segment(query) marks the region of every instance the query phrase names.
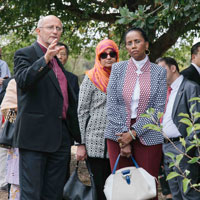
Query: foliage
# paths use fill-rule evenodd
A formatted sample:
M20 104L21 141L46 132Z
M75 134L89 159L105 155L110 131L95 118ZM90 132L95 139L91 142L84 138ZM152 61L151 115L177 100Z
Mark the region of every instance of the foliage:
M168 56L174 58L175 58L178 63L180 71L181 71L190 65L191 55L190 53L191 47L193 43L193 38L189 33L187 39L188 40L184 39L180 41L178 40L176 44L171 47L163 56Z
M200 183L193 184L191 179L187 178L190 173L190 171L188 170L182 171L179 165L183 157L187 157L189 159L188 163L192 164L196 163L200 166L200 139L198 135L199 135L200 128L200 124L199 123L195 123L200 116L199 112L194 110L196 103L193 103L190 109L190 117L188 114L184 113L180 113L179 116L184 117L179 122L183 123L188 126L187 129L187 137L191 137L192 135L191 145L186 145L186 138L181 138L180 141L181 142L183 147L184 147L184 150L182 150L178 149L170 139L165 134L162 130L162 126L160 122L161 117L162 119L163 113L159 113L157 114L157 118L156 120L154 116L155 114L155 110L151 108L146 111L146 113L142 114L141 113L141 117L145 117L151 119L153 123L147 124L142 128L146 128L151 130L155 130L163 134L163 136L169 140L169 141L180 154L176 156L173 153L169 152L165 154L166 156L170 157L172 161L169 165L170 168L175 166L178 170L179 171L174 171L168 174L167 179L168 180L169 180L178 176L184 177L183 178L183 190L185 193L188 187L189 186L193 188L197 191L200 192ZM199 156L197 157L193 157L188 153L194 148L196 148ZM191 102L196 101L200 104L200 97L196 97L189 100Z
M71 49L72 55L77 57L83 52L89 56L90 48L96 45L98 41L106 37L113 39L121 46L123 39L123 35L126 29L131 26L138 26L145 29L150 39L150 56L152 61L161 56L173 45L175 44L178 38L188 36L185 34L193 30L192 36L197 35L199 29L200 15L200 0L155 0L151 1L143 0L139 1L127 0L81 0L73 1L59 0L55 1L51 0L2 0L0 4L0 35L5 35L9 33L14 33L15 37L24 39L28 37L33 31L36 26L38 20L41 15L53 14L57 16L62 20L64 27L63 41L67 41Z

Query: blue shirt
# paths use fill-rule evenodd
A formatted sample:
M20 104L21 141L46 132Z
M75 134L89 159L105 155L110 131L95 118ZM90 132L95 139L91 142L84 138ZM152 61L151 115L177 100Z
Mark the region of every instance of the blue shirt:
M3 78L7 76L10 77L11 76L10 71L6 62L0 59L0 78ZM2 88L2 87L0 84L0 93Z

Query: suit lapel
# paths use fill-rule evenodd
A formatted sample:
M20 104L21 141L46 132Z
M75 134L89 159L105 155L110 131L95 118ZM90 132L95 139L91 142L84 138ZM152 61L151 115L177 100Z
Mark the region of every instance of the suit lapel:
M50 79L58 91L61 96L62 96L63 98L62 93L59 83L53 70L53 69L48 72L48 77L49 75Z
M62 94L59 84L59 83L53 70L53 69L48 72L48 77L49 75L50 79L58 91L61 96L63 97ZM44 54L42 50L37 42L36 41L33 45L34 48L36 53L37 57L40 58L43 56L44 56ZM60 67L60 62L57 61L59 65Z
M180 86L175 99L172 113L172 118L174 118L176 113L176 111L178 107L180 101L183 94L184 87L185 83L185 79L184 77L183 81Z
M190 68L193 73L198 75L199 73L193 64L192 65L191 63Z
M34 45L33 46L35 50L37 57L40 58L43 56L44 56L44 54L42 50L37 42L36 42L32 44Z

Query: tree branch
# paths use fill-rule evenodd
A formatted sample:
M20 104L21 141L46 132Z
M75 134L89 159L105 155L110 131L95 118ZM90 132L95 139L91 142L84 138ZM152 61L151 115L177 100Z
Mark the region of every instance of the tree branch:
M92 12L90 8L90 12L87 13L87 16L84 11L79 9L76 5L76 7L72 5L62 5L62 11L63 9L65 10L73 15L77 17L83 21L89 21L91 20L100 21L112 23L116 23L115 22L117 18L117 16L121 16L120 15L119 13L108 13L110 14L102 13Z
M167 32L165 33L160 37L153 43L150 46L150 51L151 51L154 53L150 55L151 60L154 61L159 57L160 57L170 48L175 44L179 37L183 35L185 33L193 28L195 24L198 24L197 21L193 22L184 18L183 20L176 21L171 25L170 26Z

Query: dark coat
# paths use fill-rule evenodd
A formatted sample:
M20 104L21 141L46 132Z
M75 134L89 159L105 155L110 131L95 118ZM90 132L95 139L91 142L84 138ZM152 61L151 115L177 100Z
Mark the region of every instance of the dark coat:
M192 105L192 104L196 103L196 105L194 108L195 111L200 112L200 103L194 101L190 102L189 101L191 98L196 97L200 97L200 86L194 82L190 81L185 78L184 77L183 81L180 86L176 96L173 108L172 117L174 123L177 127L179 131L184 138L186 138L187 134L186 128L189 126L179 121L184 117L178 116L180 113L184 113L189 114L190 118L191 116L190 109ZM200 123L200 118L195 122L196 123Z
M179 121L184 117L177 116L181 113L185 113L189 115L191 117L190 109L192 105L196 103L193 110L194 111L200 112L200 103L194 101L190 102L188 101L193 97L200 97L200 86L194 82L184 79L180 86L176 96L173 108L172 117L174 123L177 127L182 136L185 138L185 149L186 149L192 145L194 145L190 142L193 140L194 132L190 134L189 138L187 135L187 125ZM185 162L188 162L188 158L184 157L181 161L179 166L183 169L185 169L185 165L190 172L188 178L192 180L193 183L199 183L200 175L200 168L199 164L195 163L191 165L185 164ZM192 157L199 157L199 152L197 148L198 147L194 147L188 151L187 154ZM197 130L196 133L199 138L200 138L200 130ZM199 124L200 122L200 118L199 118L194 122Z
M50 152L56 151L60 146L62 138L62 118L63 96L57 79L52 69L45 63L44 54L36 41L33 45L21 49L16 52L14 58L14 67L15 77L17 84L18 109L18 113L16 121L16 130L15 139L16 147L37 151ZM63 71L68 81L68 90L69 106L68 108L66 122L70 135L77 135L78 137L77 141L80 142L79 137L80 133L77 115L77 98L71 84L70 77L70 73L65 70L56 57L55 56L59 65Z
M199 73L193 65L191 64L190 66L181 72L182 75L189 80L196 82L199 86L200 84L200 75Z

